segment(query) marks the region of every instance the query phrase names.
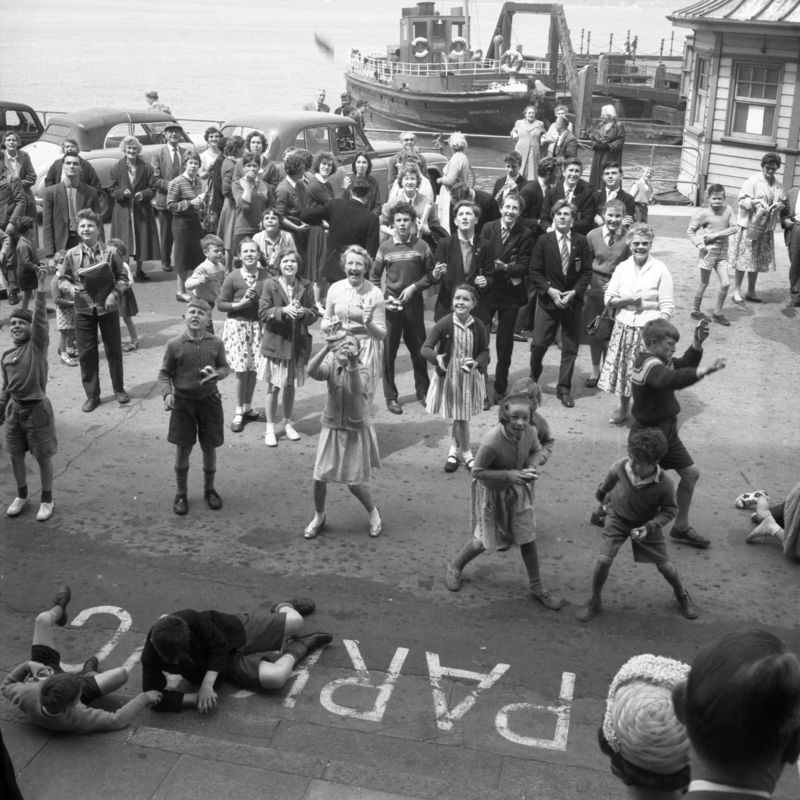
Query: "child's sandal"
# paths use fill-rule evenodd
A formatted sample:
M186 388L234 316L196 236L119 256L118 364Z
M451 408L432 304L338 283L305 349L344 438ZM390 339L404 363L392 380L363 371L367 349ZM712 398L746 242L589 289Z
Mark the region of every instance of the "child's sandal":
M133 352L139 349L139 341L129 342L123 346L123 352Z
M245 422L244 421L244 417L242 413L238 413L234 415L230 428L232 432L238 433L243 431Z
M464 465L467 470L471 472L473 465L474 461L474 457L470 456L464 459Z

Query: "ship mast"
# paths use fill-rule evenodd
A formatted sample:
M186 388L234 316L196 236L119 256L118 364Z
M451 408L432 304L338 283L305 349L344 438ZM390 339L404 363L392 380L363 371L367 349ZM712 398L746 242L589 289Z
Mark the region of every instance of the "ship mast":
M465 26L465 30L464 37L467 41L467 45L471 51L473 50L471 36L471 22L470 15L469 4L468 0L464 0Z

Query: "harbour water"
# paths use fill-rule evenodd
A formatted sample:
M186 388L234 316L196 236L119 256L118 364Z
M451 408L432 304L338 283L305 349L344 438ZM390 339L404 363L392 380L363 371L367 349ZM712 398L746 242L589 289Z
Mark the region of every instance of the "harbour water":
M351 47L366 52L381 52L398 38L401 7L413 5L412 0L346 0L306 0L300 3L289 0L172 0L168 3L145 0L127 3L105 0L29 0L24 3L5 3L0 31L0 91L4 98L24 101L41 110L69 111L93 106L144 107L144 91L155 88L177 116L224 120L233 115L272 108L297 108L312 99L318 86L326 87L331 107L338 105L338 95L344 88L343 68ZM623 47L627 33L639 37L639 53L659 51L661 40L666 39L667 54L672 27L665 15L682 6L613 6L605 3L585 4L564 4L575 51L579 50L582 30L591 33L591 53L606 48L613 33L615 50ZM502 3L498 0L473 0L469 4L472 20L471 46L487 49ZM521 43L531 54L543 52L547 29L546 17L516 15L512 44ZM333 47L332 59L314 44L315 31ZM675 54L682 53L683 31L676 29ZM463 4L455 0L436 6L441 9Z

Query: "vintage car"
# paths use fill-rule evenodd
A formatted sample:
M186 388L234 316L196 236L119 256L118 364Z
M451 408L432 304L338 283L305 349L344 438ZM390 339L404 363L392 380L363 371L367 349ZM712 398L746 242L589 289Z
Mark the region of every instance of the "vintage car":
M16 102L0 100L0 131L17 133L22 146L35 142L42 134L44 127L36 111L28 105Z
M178 121L167 113L136 110L121 110L105 108L92 108L65 115L54 116L49 119L43 134L37 141L23 148L30 156L37 175L37 182L34 187L34 194L40 207L44 186L44 177L54 161L62 156L62 143L67 138L75 139L78 143L81 157L91 162L97 173L104 190L101 197L104 220L109 221L113 204L108 192L111 168L123 155L119 148L124 136L134 135L143 145L142 156L148 163L152 156L166 141L164 130L167 125ZM193 148L190 139L184 134L182 148Z
M281 162L286 149L290 147L302 148L314 153L321 151L329 151L333 153L340 168L331 180L335 184L346 173L350 173L350 167L359 149L367 152L373 164L372 175L378 179L384 202L387 196L387 172L389 158L399 150L399 143L371 143L359 125L351 118L333 114L308 111L296 111L250 113L226 121L221 129L224 136L240 135L244 138L251 132L257 130L268 138L268 155L273 161ZM437 187L436 179L440 177L446 160L439 152L424 152L432 184Z

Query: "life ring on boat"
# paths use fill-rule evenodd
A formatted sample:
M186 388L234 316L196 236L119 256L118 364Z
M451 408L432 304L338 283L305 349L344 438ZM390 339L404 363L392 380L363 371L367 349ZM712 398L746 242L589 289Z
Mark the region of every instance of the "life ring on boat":
M501 67L505 66L505 67L509 68L505 71L519 71L522 65L523 58L520 52L515 49L508 49L503 55L500 62Z
M411 44L413 51L412 53L415 58L421 59L427 57L429 54L429 43L426 37L417 37L412 40Z

